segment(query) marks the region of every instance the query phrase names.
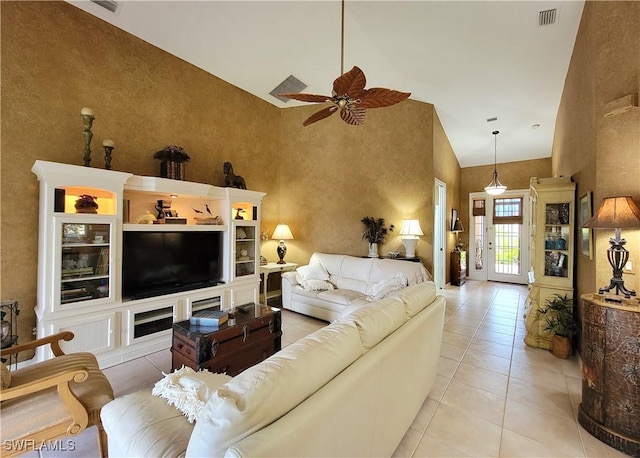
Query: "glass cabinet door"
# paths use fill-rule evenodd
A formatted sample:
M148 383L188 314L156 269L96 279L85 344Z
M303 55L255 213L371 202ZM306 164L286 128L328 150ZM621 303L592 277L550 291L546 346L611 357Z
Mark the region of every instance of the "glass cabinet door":
M235 249L234 269L236 278L244 276L256 274L256 225L242 224L235 223L235 235L234 239Z
M66 304L101 298L108 298L112 296L110 281L111 277L110 266L110 261L112 254L112 223L61 222L60 259L60 304Z
M562 203L547 203L545 206L545 223L544 228L545 232L544 249L544 275L547 276L568 278L569 274L569 252L571 240L570 211L570 202L564 202Z

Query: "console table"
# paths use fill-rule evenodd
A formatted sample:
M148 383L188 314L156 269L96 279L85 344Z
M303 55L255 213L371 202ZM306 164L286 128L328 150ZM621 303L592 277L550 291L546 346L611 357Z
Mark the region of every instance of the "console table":
M189 320L173 323L172 370L180 369L184 365L196 370L204 369L233 376L267 358L281 349L281 310L261 304L248 304L239 307L230 313L229 320L216 328L192 326Z
M451 251L451 256L450 263L451 275L450 284L460 286L465 283L466 279L466 251Z
M582 351L583 368L582 373L582 401L579 408L579 423L591 434L612 447L632 456L640 456L640 302L637 298L625 299L621 296L590 294L581 295L583 306Z
M282 293L281 289L276 290L269 292L268 289L268 276L273 273L292 271L298 267L298 264L289 262L283 264L279 264L275 262L271 262L259 267L260 272L264 277L262 287L262 300L266 305L269 299L280 297Z

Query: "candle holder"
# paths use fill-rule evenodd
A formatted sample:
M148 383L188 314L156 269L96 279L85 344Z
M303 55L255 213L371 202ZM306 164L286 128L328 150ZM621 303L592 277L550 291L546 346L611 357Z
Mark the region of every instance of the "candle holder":
M93 135L91 130L93 122L95 118L92 110L88 108L83 108L81 111L81 115L83 119L83 129L84 143L85 143L83 160L84 162L84 166L89 167L91 160L91 151L90 146Z
M112 152L114 148L114 144L111 140L105 139L103 142L103 146L105 153L105 169L110 170L111 168Z

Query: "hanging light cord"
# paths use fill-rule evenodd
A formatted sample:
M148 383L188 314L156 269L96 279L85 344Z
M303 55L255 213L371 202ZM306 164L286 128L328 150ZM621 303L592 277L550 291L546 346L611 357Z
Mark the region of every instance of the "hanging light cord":
M345 24L344 16L345 4L345 0L342 0L341 5L341 61L340 74L343 75L344 73L344 22Z
M499 131L493 131L494 139L494 176L497 176L497 134L499 134Z

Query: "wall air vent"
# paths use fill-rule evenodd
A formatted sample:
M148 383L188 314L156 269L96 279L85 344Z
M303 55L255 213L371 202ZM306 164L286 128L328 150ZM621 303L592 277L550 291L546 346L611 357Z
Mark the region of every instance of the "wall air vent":
M113 0L92 0L90 1L108 10L114 14L117 10L118 6L119 6L117 1Z
M557 17L557 9L550 9L548 10L544 10L539 12L539 26L551 25L556 23Z
M284 97L280 97L279 94L284 93L298 93L307 88L307 85L292 75L287 78L269 93L271 95L285 103L291 99Z

